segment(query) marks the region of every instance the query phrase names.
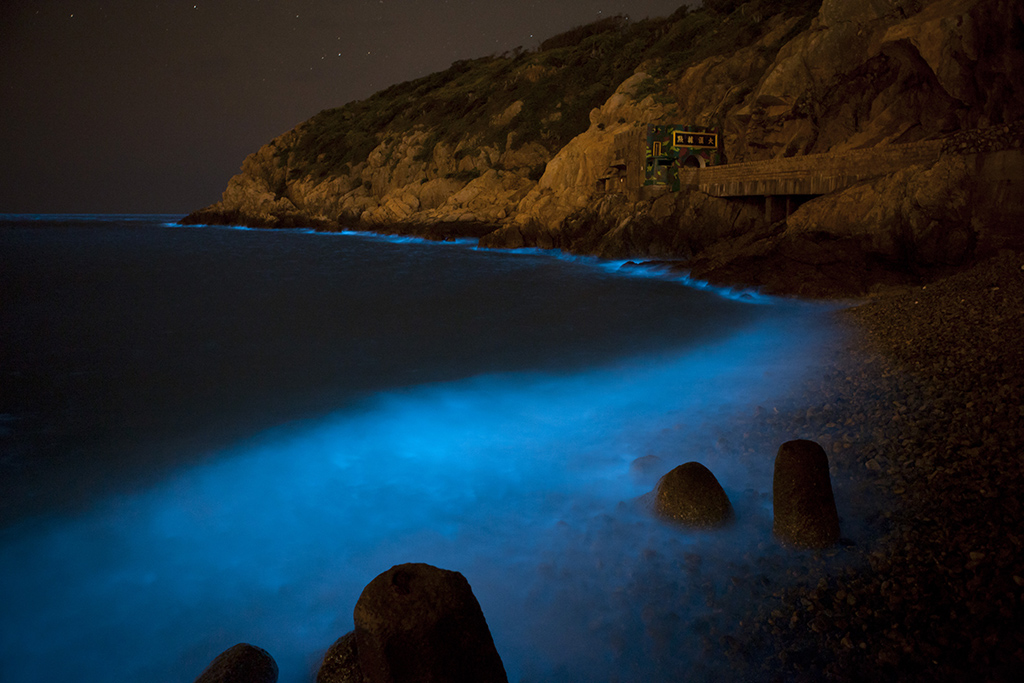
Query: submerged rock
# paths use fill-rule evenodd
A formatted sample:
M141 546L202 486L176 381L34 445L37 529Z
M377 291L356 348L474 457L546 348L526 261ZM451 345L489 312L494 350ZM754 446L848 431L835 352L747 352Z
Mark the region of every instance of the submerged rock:
M419 563L396 565L378 576L366 586L354 609L355 637L360 666L366 683L392 683L406 681L469 683L507 682L507 676L482 612L468 582L462 574Z
M630 464L630 473L635 480L641 481L645 480L652 481L657 477L658 472L663 471L664 465L664 461L656 455L650 454L637 458Z
M258 647L244 643L240 643L219 654L195 681L195 683L277 683L279 670L276 662L269 653Z
M677 467L665 475L659 480L654 493L654 510L658 515L692 528L710 528L720 526L732 520L735 514L728 497L715 477L704 465L696 462L689 462Z
M803 548L824 548L834 545L839 539L839 521L830 479L828 459L822 447L813 441L803 440L794 440L783 443L778 452L775 463L773 481L774 535L785 544Z

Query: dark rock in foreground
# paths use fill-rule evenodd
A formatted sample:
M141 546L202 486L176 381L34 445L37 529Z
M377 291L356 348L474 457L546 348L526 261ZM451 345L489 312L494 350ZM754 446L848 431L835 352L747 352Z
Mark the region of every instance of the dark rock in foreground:
M507 682L507 676L482 612L468 582L462 574L419 563L398 565L379 575L366 586L354 609L355 637L360 664L366 683L394 683L408 681L459 683Z
M356 644L355 632L353 631L339 638L328 650L323 659L316 678L316 683L362 683L363 677L359 662Z
M773 478L774 534L785 544L803 548L825 548L833 545L839 541L839 522L830 478L828 459L822 447L813 441L803 440L793 440L781 445L776 459Z
M219 654L197 679L194 683L277 683L279 670L276 662L269 653L258 647L244 643L240 643Z
M675 468L660 479L655 490L654 503L655 512L661 516L689 527L698 528L710 528L722 525L732 520L734 516L733 508L726 494L713 474L702 464L695 462L689 462Z

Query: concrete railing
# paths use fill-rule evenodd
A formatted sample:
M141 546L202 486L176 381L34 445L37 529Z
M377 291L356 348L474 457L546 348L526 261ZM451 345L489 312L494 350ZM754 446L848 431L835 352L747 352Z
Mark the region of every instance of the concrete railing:
M925 142L883 146L845 152L827 153L722 165L700 169L681 169L679 173L681 185L698 186L704 193L721 197L737 196L820 195L842 189L860 181L892 173L912 165L934 163L940 157L944 141L934 140Z

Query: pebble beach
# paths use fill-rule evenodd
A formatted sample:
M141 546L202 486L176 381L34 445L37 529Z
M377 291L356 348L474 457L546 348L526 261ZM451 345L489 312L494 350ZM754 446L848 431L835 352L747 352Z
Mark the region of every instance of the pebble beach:
M740 611L730 633L717 632L706 646L718 650L737 680L821 681L901 680L906 681L1017 680L1024 663L1024 404L1024 255L1006 251L967 270L925 286L888 289L835 313L850 333L834 364L821 379L808 385L797 410L765 411L743 426L758 442L802 437L820 442L828 453L840 516L872 526L871 540L805 555L787 568L786 581L769 583L752 573L748 609Z

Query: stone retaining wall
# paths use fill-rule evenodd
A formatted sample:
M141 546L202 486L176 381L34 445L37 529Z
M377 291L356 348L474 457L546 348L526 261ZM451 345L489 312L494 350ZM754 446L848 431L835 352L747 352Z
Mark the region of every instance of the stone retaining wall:
M959 132L945 139L942 151L943 154L967 155L1012 150L1021 150L1024 146L1024 119L1013 123L994 126L983 129L974 129Z

